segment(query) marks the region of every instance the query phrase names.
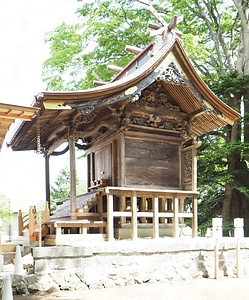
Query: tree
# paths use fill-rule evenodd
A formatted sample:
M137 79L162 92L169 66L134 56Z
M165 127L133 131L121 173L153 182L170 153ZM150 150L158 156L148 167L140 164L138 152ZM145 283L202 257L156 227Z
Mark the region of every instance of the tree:
M6 196L2 195L0 195L0 215L1 219L5 222L9 221L10 217L10 215L13 213L10 211L10 207L9 200Z
M198 62L198 58L192 57L196 67L210 86L222 100L240 112L241 104L244 104L245 112L245 118L236 122L233 126L229 126L212 134L217 137L217 132L223 140L222 146L215 150L209 142L208 147L212 149L213 160L211 165L219 166L219 161L214 161L215 157L223 155L226 164L225 168L226 174L223 178L223 183L220 187L223 194L223 199L221 213L225 222L230 222L236 217L243 217L246 219L245 226L248 235L249 231L249 225L248 221L249 213L249 183L244 179L248 177L248 141L249 131L247 116L249 112L248 100L249 82L249 44L247 40L249 27L248 20L248 1L220 1L216 0L208 1L195 1L172 1L174 7L183 13L183 2L188 13L185 17L186 29L191 31L202 40L201 44L206 45L206 49L209 53L209 57L205 62L205 68ZM223 171L219 168L219 175ZM198 20L193 22L194 19Z
M70 199L70 172L68 168L65 168L61 169L54 184L54 185L51 186L51 210L55 210L58 202L62 202L66 200L66 199ZM76 182L77 186L76 187L77 195L79 195L85 192L86 192L86 183L76 178Z
M109 81L113 75L113 72L107 70L107 65L110 63L124 66L134 57L125 50L125 46L129 44L143 47L148 44L151 39L149 36L149 31L147 27L147 22L151 17L151 13L140 4L136 1L127 1L123 0L115 1L106 1L98 0L96 1L88 1L82 4L82 7L77 10L80 17L80 25L69 25L63 24L51 32L47 34L45 41L50 45L51 58L45 61L43 71L44 79L49 89L56 90L74 90L85 89L93 86L94 74L98 74L103 81Z
M158 12L169 22L174 15L184 15L184 21L176 26L182 31L186 51L202 77L222 100L238 111L244 106L244 116L232 126L220 129L202 138L203 144L199 152L199 186L202 192L201 197L210 204L208 209L203 214L203 223L207 212L210 217L222 214L225 221L229 222L235 217L245 217L245 226L249 233L249 184L244 178L248 178L249 110L249 50L248 35L249 31L248 0L208 0L171 0L167 2L159 0L152 3ZM105 81L110 80L112 75L105 68L110 63L124 66L132 58L123 50L127 44L143 47L151 40L146 24L152 17L148 6L142 1L131 1L119 0L113 1L100 0L83 2L78 11L81 23L73 28L64 24L47 36L47 41L51 46L51 58L44 63L44 72L49 89L81 89L91 87L95 72ZM67 82L65 75L69 74L72 79ZM81 74L79 70L85 70L85 74ZM63 51L59 54L61 46ZM94 43L94 47L90 46ZM81 78L77 78L80 74Z

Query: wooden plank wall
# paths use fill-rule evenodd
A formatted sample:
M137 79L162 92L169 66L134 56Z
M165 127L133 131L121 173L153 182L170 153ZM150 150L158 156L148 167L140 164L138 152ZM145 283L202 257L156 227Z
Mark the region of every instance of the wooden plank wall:
M179 188L180 183L179 168L179 144L171 144L149 141L138 140L126 138L125 143L125 185L131 185L158 186L174 188Z

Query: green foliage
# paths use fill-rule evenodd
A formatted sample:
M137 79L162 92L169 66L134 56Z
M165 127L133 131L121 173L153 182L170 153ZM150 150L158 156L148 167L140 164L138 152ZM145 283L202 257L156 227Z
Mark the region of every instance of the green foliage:
M235 71L226 72L228 73L224 76L220 77L218 81L213 81L210 85L212 89L215 93L221 97L225 98L226 97L230 97L232 93L232 95L242 94L245 90L249 89L249 75L247 75L239 74L238 71L234 70Z
M57 209L56 208L58 202L62 202L67 199L70 199L70 172L68 168L64 168L62 169L61 169L59 174L53 186L51 186L51 210ZM81 181L80 182L78 178L76 178L76 191L77 195L79 195L85 192L86 192L86 182Z
M9 200L6 196L2 195L0 195L0 215L1 219L5 222L9 220L10 214L12 214L12 212L10 210L9 204Z
M142 48L150 42L149 31L147 27L147 22L151 18L151 14L145 6L139 5L137 1L117 1L90 1L82 3L82 7L78 9L78 13L81 25L69 25L63 24L47 35L46 42L50 45L51 57L44 62L43 69L44 80L47 84L47 88L51 90L73 90L85 89L93 86L94 72L105 81L110 81L114 73L107 70L107 64L115 64L121 67L125 66L133 57L133 55L124 50L126 45L135 45Z
M82 33L82 28L79 24L75 25L67 25L64 23L53 31L47 34L45 40L50 46L50 51L51 57L44 62L43 75L44 81L48 83L48 89L62 90L67 88L67 86L72 89L74 82L71 78L82 74L83 67L79 54L81 53L82 49L83 38ZM64 83L67 82L67 85Z

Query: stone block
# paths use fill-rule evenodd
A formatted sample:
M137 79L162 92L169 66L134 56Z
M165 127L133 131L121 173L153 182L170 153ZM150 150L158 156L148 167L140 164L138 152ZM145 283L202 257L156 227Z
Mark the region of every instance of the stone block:
M31 274L29 275L24 278L24 280L28 286L36 283L39 281L39 277L35 274Z
M75 286L75 290L89 290L88 286L83 282L78 282Z

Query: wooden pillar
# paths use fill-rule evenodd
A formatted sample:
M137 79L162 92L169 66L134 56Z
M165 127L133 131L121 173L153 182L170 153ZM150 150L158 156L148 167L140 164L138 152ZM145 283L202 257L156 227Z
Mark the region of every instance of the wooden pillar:
M69 136L69 142L70 160L70 209L71 219L74 220L78 217L75 216L76 210L76 168L75 149L75 138L73 134Z
M178 198L174 196L173 201L173 210L174 214L173 225L173 237L178 237L179 221L179 200Z
M119 202L119 210L120 212L124 212L126 207L126 198L123 194L121 197L120 195ZM120 224L125 224L126 222L126 217L120 217Z
M165 212L166 198L161 198L161 201L159 203L159 211L164 212ZM159 222L164 224L165 222L165 217L160 217L159 220Z
M97 211L100 215L100 221L103 221L103 200L101 195L97 197ZM99 227L99 233L103 233L103 229L104 229L103 227Z
M18 233L20 237L21 235L22 237L24 228L23 221L22 212L23 211L19 210L18 215Z
M182 198L179 200L179 212L182 213L183 213L184 209L184 200L186 199ZM179 223L182 224L184 223L184 218L180 217L179 219Z
M198 235L198 214L197 201L197 197L195 196L193 196L192 201L192 211L193 215L192 222L192 237L197 237Z
M118 177L117 184L121 186L124 186L125 182L125 138L123 134L121 134L119 138L119 145L118 154L119 152L118 161L118 167L119 165L118 173Z
M0 259L4 258L2 256L2 224L3 222L0 216ZM2 268L3 266L0 265L1 267L0 267L0 271L2 271L1 266ZM1 265L1 261L0 263Z
M159 203L158 205L159 200L158 197L154 197L153 202L153 238L156 239L154 238L159 238L159 216L158 218L159 214Z
M47 201L46 204L44 214L44 222L49 222L50 220L50 213L49 204Z
M132 223L132 230L131 237L133 240L137 239L138 235L138 231L137 224L138 226L137 219L137 197L135 192L133 192L131 200L132 216L131 225Z
M51 205L50 192L50 173L49 164L50 154L49 156L47 152L46 149L44 153L45 159L45 181L46 197L46 202L48 205L49 210Z
M103 215L102 217L103 211L103 200L101 195L97 197L97 211L100 215L101 216L100 218L102 222Z
M141 212L145 212L146 210L146 198L145 197L141 197ZM141 217L140 220L141 223L146 223L146 217Z
M107 196L107 240L109 241L113 241L114 239L114 225L113 208L113 195L109 194Z
M29 211L29 232L30 240L32 236L33 236L35 228L35 219L36 209L34 205L34 207L30 206Z

